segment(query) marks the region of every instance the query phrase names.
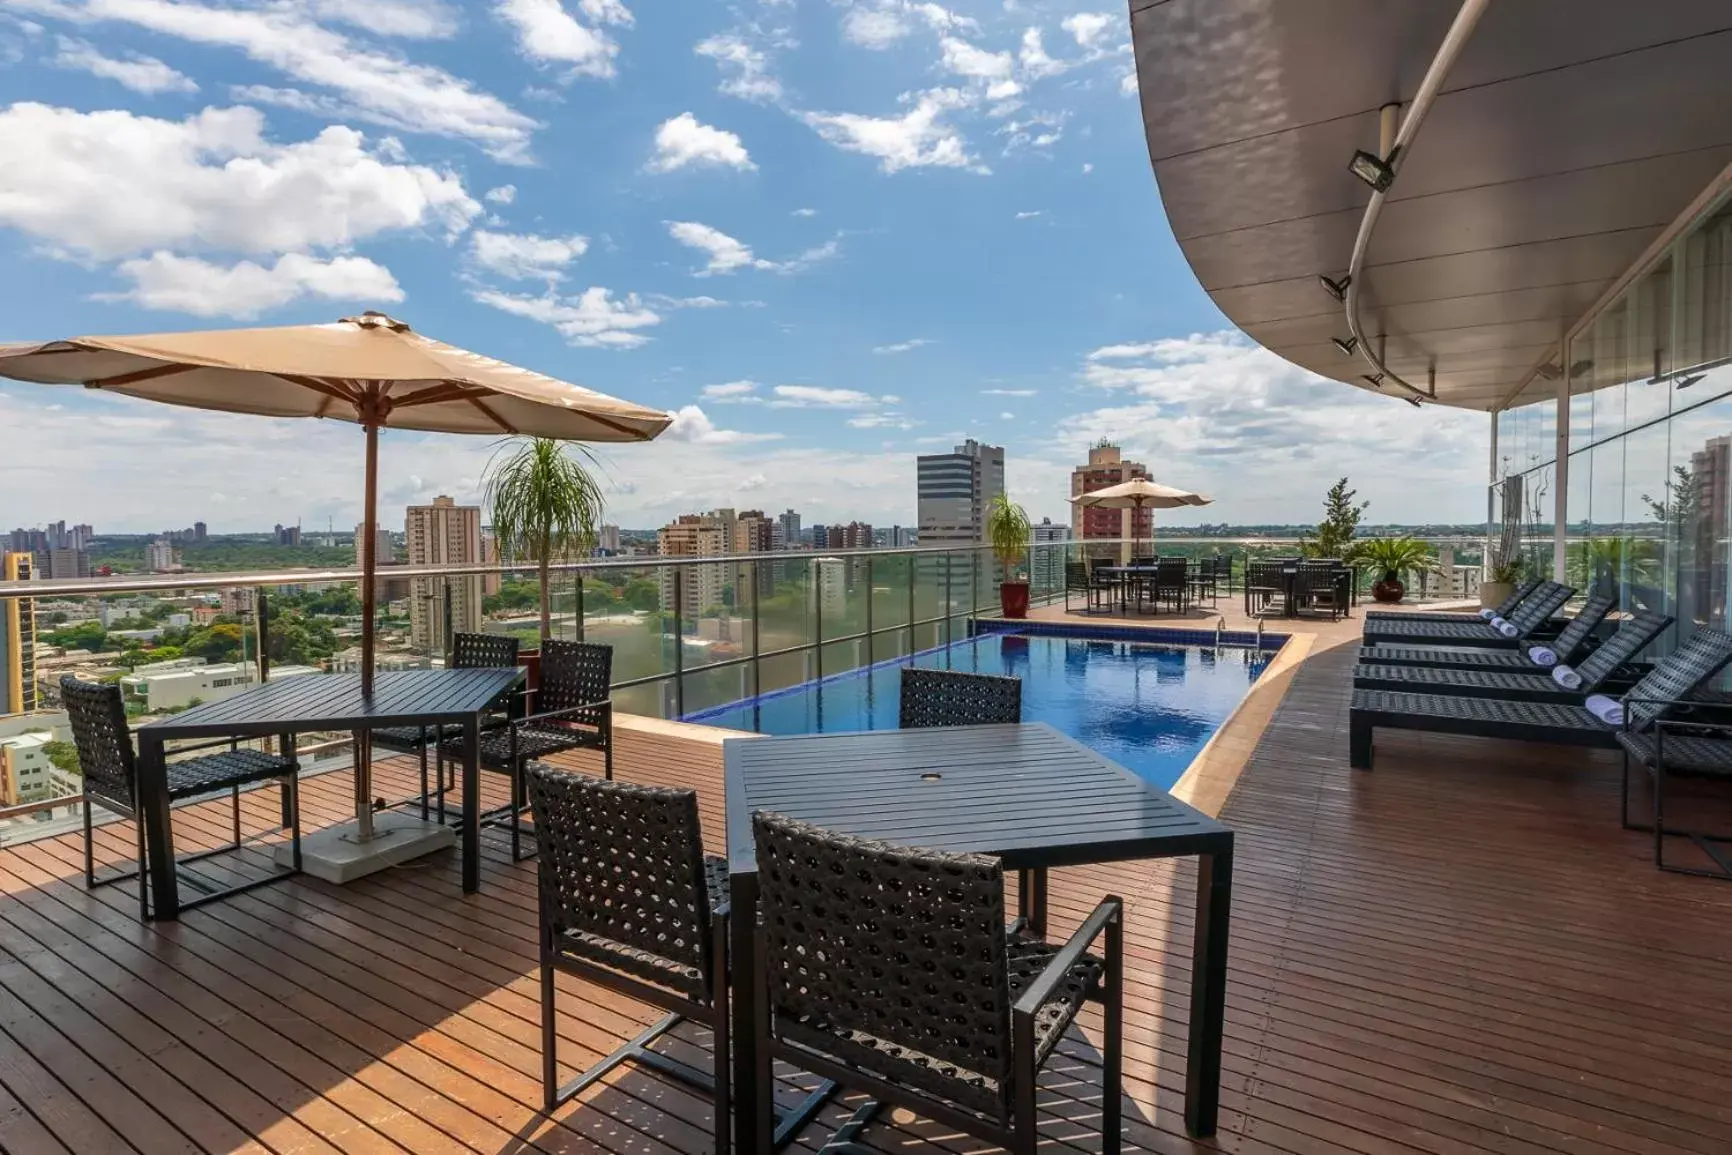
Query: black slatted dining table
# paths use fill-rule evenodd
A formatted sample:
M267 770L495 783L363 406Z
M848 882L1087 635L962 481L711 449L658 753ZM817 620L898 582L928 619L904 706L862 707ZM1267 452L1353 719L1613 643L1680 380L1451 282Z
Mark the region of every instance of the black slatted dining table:
M1185 1118L1188 1132L1198 1137L1214 1134L1218 1112L1234 834L1228 828L1047 724L1018 724L731 739L724 743L731 906L731 964L735 976L734 1083L737 1146L740 1151L769 1151L780 1136L761 1104L767 1100L771 1066L758 1021L764 986L757 936L758 882L750 815L756 811L777 812L847 834L945 851L990 854L1020 873L1019 912L1037 934L1045 931L1048 868L1194 855L1199 859L1193 946Z
M360 673L299 676L274 682L143 725L137 730L139 802L145 828L151 882L159 918L176 918L179 908L164 754L168 742L201 738L279 738L284 753L293 756L296 734L327 731L364 733L382 727L452 726L461 728L465 743L462 777L462 885L465 893L474 893L479 887L479 797L477 739L484 715L499 698L516 687L526 676L521 667L470 669L441 669L376 672L371 696L363 695ZM358 777L357 809L372 804Z

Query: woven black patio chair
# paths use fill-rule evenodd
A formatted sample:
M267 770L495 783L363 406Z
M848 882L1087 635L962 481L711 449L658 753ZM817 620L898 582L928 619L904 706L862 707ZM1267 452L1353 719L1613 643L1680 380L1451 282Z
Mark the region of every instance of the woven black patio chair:
M1022 682L1020 678L917 667L903 667L901 674L899 713L899 727L904 729L930 727L1014 723L1021 722Z
M540 678L535 694L535 713L497 723L479 734L478 764L482 770L507 775L511 781L511 804L482 816L483 823L509 827L513 862L533 856L522 851L523 815L527 805L524 775L528 763L567 750L590 749L603 753L605 779L613 778L612 705L610 698L612 647L548 638L541 643ZM462 760L465 743L460 736L443 740L439 746L439 759Z
M85 885L91 889L137 878L142 921L152 920L144 827L138 804L137 762L120 685L87 683L68 673L60 679L60 691L82 770ZM219 752L165 763L169 803L230 791L232 808L232 842L216 848L177 857L176 866L239 849L243 843L238 796L242 787L273 780L280 784L293 846L292 868L216 891L201 879L184 876L182 880L198 897L179 903L182 911L257 887L301 871L301 841L298 802L297 764L294 759L238 747L238 742L224 739L182 747L172 754L228 746ZM132 821L135 828L136 870L98 878L95 873L92 832L92 804Z
M1114 558L1091 558L1088 562L1091 583L1110 597L1115 596L1122 606L1124 600L1124 596L1130 583L1124 576L1106 571L1115 567L1119 564Z
M1278 599L1285 599L1289 586L1284 564L1276 561L1258 560L1246 562L1244 592L1245 612L1247 616L1260 616Z
M1478 614L1469 612L1423 612L1405 613L1397 611L1373 610L1366 614L1367 623L1373 620L1384 621L1391 620L1453 623L1482 620ZM1536 576L1524 580L1515 587L1514 591L1494 608L1495 615L1508 618L1545 580Z
M1360 664L1354 672L1354 687L1436 694L1453 694L1530 702L1581 703L1589 693L1604 692L1608 682L1616 678L1625 666L1672 624L1672 616L1644 611L1625 622L1616 633L1574 668L1584 681L1577 690L1566 689L1547 672L1514 672L1480 669L1465 670L1384 663Z
M1188 574L1189 564L1186 558L1162 558L1157 561L1153 578L1147 582L1151 599L1158 611L1162 605L1170 606L1176 612L1182 612L1189 606L1191 594Z
M1296 610L1302 614L1306 612L1328 612L1331 621L1335 621L1348 612L1348 606L1350 571L1334 562L1324 564L1304 563L1299 566L1294 577L1294 600Z
M1107 575L1091 575L1088 565L1083 562L1066 562L1065 567L1065 607L1068 613L1072 594L1079 593L1085 597L1085 609L1091 612L1105 604L1117 587L1104 580Z
M1732 880L1732 856L1723 848L1732 844L1732 834L1669 826L1667 819L1667 802L1671 780L1678 778L1732 783L1732 721L1725 719L1709 722L1669 719L1658 722L1650 731L1638 733L1622 732L1616 737L1624 752L1621 809L1622 827L1651 834L1655 865L1664 872ZM1651 810L1648 824L1633 822L1630 812L1630 786L1632 763L1645 771L1651 779ZM1688 866L1666 861L1666 845L1669 838L1686 838L1712 863L1714 868Z
M725 859L704 856L696 791L617 783L535 764L526 773L539 853L538 876L544 1105L549 1113L627 1062L640 1063L715 1095L715 1151L728 1151L731 1125L729 1086L728 874ZM564 1086L558 1080L554 975L562 970L669 1013ZM713 1067L707 1072L652 1050L651 1044L685 1018L707 1024L713 1032Z
M1516 630L1514 636L1506 636L1488 622L1465 616L1458 623L1407 622L1404 615L1367 622L1363 632L1363 642L1368 645L1441 645L1499 649L1517 649L1530 640L1556 630L1550 627L1552 616L1574 593L1573 588L1554 582L1547 582L1518 607L1508 621Z
M1626 711L1624 727L1609 726L1581 705L1506 701L1501 699L1354 689L1350 710L1350 764L1356 768L1371 769L1375 728L1398 729L1618 749L1617 734L1622 730L1643 734L1661 719L1690 704L1688 700L1732 659L1732 636L1716 630L1700 629L1676 651L1661 660L1622 697Z
M478 633L457 633L453 636L450 668L509 668L517 665L519 642L515 636ZM437 746L442 737L438 727L390 727L371 731L371 742L375 748L418 755L420 777L420 808L423 821L429 817L428 750ZM447 784L442 774L437 784L440 821L444 821L444 797Z
M1002 866L993 857L941 853L855 838L762 811L752 815L759 880L766 996L757 1028L774 1057L871 1095L824 1150L861 1151L855 1142L883 1102L901 1106L1022 1155L1036 1152L1036 1077L1086 1000L1103 1005L1101 1151L1113 1155L1120 1150L1123 902L1117 896L1104 898L1063 946L1005 928ZM1104 934L1103 956L1087 953Z
M1368 645L1360 647L1360 663L1395 664L1441 668L1479 669L1518 673L1530 673L1546 669L1530 659L1527 646L1514 651L1442 647L1406 647L1391 645ZM1584 658L1592 650L1594 633L1617 603L1616 594L1598 593L1590 597L1554 638L1545 642L1561 663L1572 663Z

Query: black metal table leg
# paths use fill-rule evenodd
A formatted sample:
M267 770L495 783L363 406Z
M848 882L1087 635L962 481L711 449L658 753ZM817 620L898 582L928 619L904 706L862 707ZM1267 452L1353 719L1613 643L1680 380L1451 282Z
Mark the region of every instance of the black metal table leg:
M1185 1104L1186 1131L1197 1139L1213 1135L1217 1130L1231 901L1232 851L1230 843L1226 849L1199 856Z
M732 993L734 1066L732 1081L734 1101L735 1149L741 1152L770 1152L773 1148L773 1101L761 959L757 942L758 886L755 874L734 874L730 880L731 963L735 985Z
M462 793L462 889L465 894L476 893L479 887L479 785L478 746L479 716L464 719L462 726L464 745Z
M142 728L138 733L139 749L138 774L138 813L145 832L147 870L140 875L141 888L149 881L148 905L151 917L170 920L178 918L180 907L175 855L173 846L170 801L168 797L163 742ZM141 910L146 908L147 898L141 894Z

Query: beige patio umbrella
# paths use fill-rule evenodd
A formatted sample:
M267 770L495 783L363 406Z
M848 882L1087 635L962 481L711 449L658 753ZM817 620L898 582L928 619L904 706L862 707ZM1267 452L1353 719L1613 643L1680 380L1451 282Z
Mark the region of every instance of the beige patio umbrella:
M369 312L328 324L122 336L84 337L39 344L0 344L0 376L41 383L69 384L200 409L281 417L314 417L356 422L365 428L362 675L364 692L372 692L376 561L377 439L379 428L491 435L529 434L562 440L612 442L652 440L670 424L672 416L428 338L383 313Z
M1072 497L1072 503L1084 508L1129 509L1136 511L1146 508L1155 509L1209 505L1213 498L1160 484L1146 478L1134 478L1128 481ZM1132 553L1134 557L1136 545L1137 519L1133 513Z

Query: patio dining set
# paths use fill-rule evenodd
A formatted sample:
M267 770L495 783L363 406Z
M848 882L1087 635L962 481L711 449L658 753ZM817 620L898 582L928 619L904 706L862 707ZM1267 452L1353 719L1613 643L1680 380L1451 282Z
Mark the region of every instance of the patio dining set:
M1657 609L1642 608L1634 590L1601 589L1589 595L1572 617L1557 616L1577 591L1561 583L1537 578L1525 581L1502 603L1473 615L1457 613L1369 613L1365 624L1350 713L1350 763L1363 771L1373 768L1375 731L1400 730L1475 736L1617 751L1623 760L1620 819L1625 829L1648 833L1656 866L1665 871L1732 879L1732 832L1718 832L1678 817L1674 799L1680 781L1732 783L1732 702L1716 682L1732 659L1732 634L1699 625L1656 661L1640 657L1681 623ZM1647 822L1632 816L1632 779L1639 773L1649 778L1651 799ZM1697 848L1700 865L1682 864L1667 850L1681 839ZM1624 601L1637 604L1613 618Z
M1081 597L1088 612L1144 613L1185 612L1206 600L1213 606L1224 592L1231 594L1234 580L1234 561L1231 555L1196 558L1148 556L1133 557L1128 565L1104 558L1066 564L1065 604L1068 611L1073 597ZM1339 559L1289 557L1245 560L1241 590L1247 618L1275 614L1290 617L1326 612L1333 621L1349 613L1357 602L1358 574L1354 566Z
M337 674L272 683L144 726L129 734L119 688L63 678L62 691L86 779L86 886L138 879L142 918L157 920L299 873L302 863L296 735L349 728L359 750L384 749L418 759L421 793L399 803L360 799L380 813L394 806L461 829L462 890L479 891L480 829L507 830L513 859L537 858L545 1110L551 1112L626 1063L642 1064L715 1096L714 1150L771 1151L791 1141L840 1088L867 1094L826 1149L849 1149L884 1105L905 1108L1021 1154L1036 1150L1036 1080L1087 1003L1100 1006L1101 1151L1119 1150L1126 901L1102 893L1067 939L1048 938L1047 872L1050 868L1194 855L1198 862L1184 1119L1193 1136L1214 1134L1218 1111L1233 843L1231 830L1046 724L1023 722L1020 679L909 666L903 669L898 730L725 740L726 856L705 856L697 791L615 782L609 647L547 639L532 692L512 638L458 634L445 668L379 673L369 694L353 676ZM662 1010L665 1017L574 1078L562 1083L555 1020L559 971ZM283 839L274 846L279 870L217 891L188 863L241 847L240 791L273 782L281 786ZM234 806L232 843L176 859L171 818L174 803L227 797ZM91 846L92 805L135 824L137 870L97 878ZM653 1045L682 1019L708 1025L715 1043L703 1071ZM778 1111L772 1093L776 1060L818 1076L805 1100ZM477 781L482 770L510 778L509 804L483 812ZM593 774L544 761L572 749L600 754ZM1007 909L1007 877L1016 877L1014 916ZM241 744L269 737L268 750Z

